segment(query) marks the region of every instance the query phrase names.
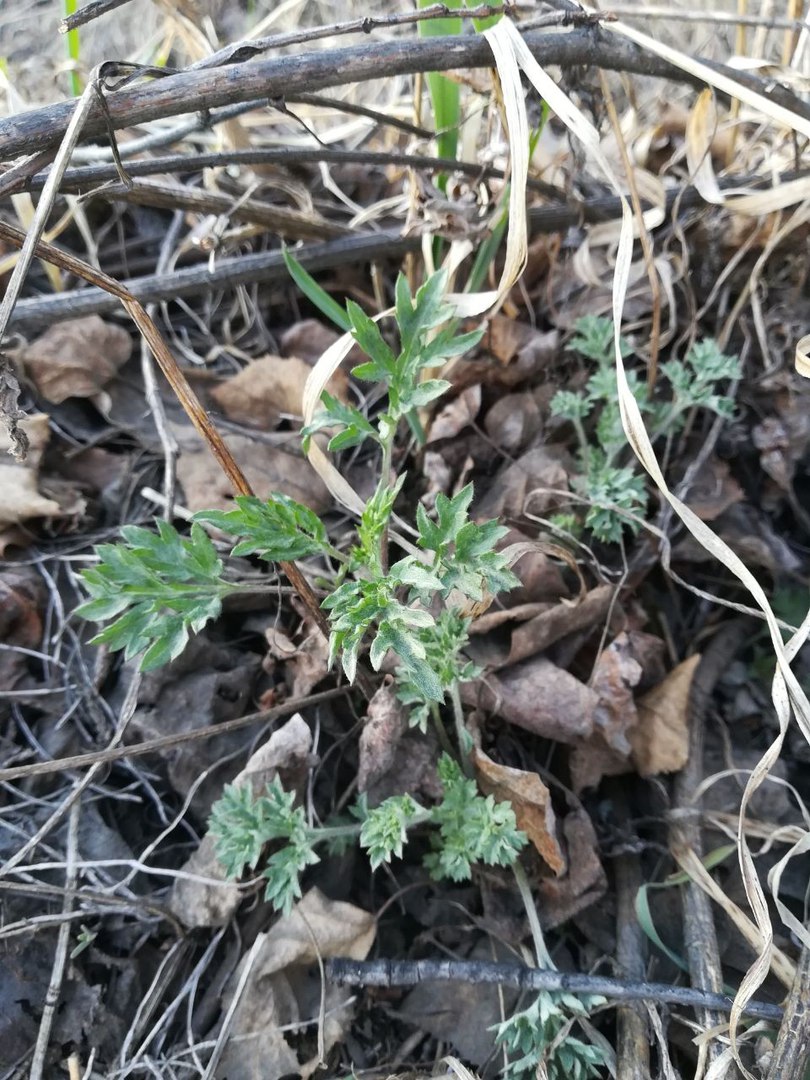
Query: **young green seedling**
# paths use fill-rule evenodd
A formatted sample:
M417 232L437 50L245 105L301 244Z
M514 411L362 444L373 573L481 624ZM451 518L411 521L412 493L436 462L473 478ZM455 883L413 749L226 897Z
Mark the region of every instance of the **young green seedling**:
M583 521L570 513L557 521L570 531L586 528L601 542L619 543L625 527L636 533L647 509L644 476L629 463L629 451L620 416L613 352L613 328L610 319L588 315L575 322L576 336L570 341L570 348L598 365L583 391L560 390L551 400L551 414L569 421L578 435L580 473L571 486L590 504ZM734 399L719 392L719 384L739 379L741 372L740 360L724 354L712 339L692 345L684 361L672 360L660 365L661 382L668 382L669 397L650 398L636 370L627 370L628 385L644 416L653 442L682 430L688 413L700 407L723 417L733 416ZM629 356L634 349L622 338L622 356Z

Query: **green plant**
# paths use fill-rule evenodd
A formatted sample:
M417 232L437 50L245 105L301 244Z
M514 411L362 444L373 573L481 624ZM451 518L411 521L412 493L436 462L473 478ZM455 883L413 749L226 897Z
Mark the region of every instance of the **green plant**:
M605 1064L604 1054L599 1047L571 1037L569 1030L573 1019L586 1016L594 1008L604 1003L605 999L594 996L580 998L567 993L542 991L529 1007L496 1026L496 1043L505 1049L509 1062L503 1074L510 1080L546 1076L550 1080L583 1080L598 1075L599 1068Z
M425 857L425 865L435 879L464 880L470 878L472 865L477 862L505 866L512 865L527 839L518 829L511 805L477 795L474 781L465 778L457 764L446 754L439 761L439 774L444 790L443 800L431 809L420 805L409 795L393 796L372 809L362 796L353 807L354 823L317 827L308 827L303 808L295 806L295 793L285 791L277 779L267 786L264 793L255 798L249 785L228 785L210 815L210 833L215 839L217 855L229 877L238 878L246 867L254 870L269 843L282 842L268 859L262 872L267 882L265 897L278 910L288 912L301 894L300 877L305 868L319 861L315 849L320 845L355 839L367 853L372 869L401 856L409 830L420 825L433 825L432 849Z
M420 505L415 514L415 546L397 536L395 510L406 477L393 469L396 434L406 424L419 435L417 411L441 396L450 384L428 373L478 343L480 331L458 335L445 299L446 273L438 272L412 296L402 275L395 285L396 342L392 345L360 307L349 301L345 313L354 338L368 358L352 371L356 378L376 382L385 392L384 404L373 417L324 392L322 409L302 432L305 445L321 431L327 432L331 451L368 444L379 457L379 480L357 523L353 541L341 549L332 543L323 521L308 508L279 493L267 501L240 495L231 510L199 512L187 538L163 520L155 532L132 525L122 529L123 543L98 546L98 562L81 574L90 599L77 610L84 618L110 622L93 640L132 657L142 653L142 668L154 667L177 656L190 635L219 614L223 598L241 586L230 578L202 522L233 537L232 554L270 561L317 559L319 572L327 577L326 609L330 627L330 663L339 659L349 680L354 681L362 649L368 644L371 667L378 671L389 652L397 659L397 694L410 710L410 722L423 728L432 716L447 744L439 708L449 694L457 731L458 752L466 767L469 737L463 723L459 685L478 673L464 653L468 640L467 608L517 584L506 555L495 548L508 530L491 521L481 523L471 520L472 484L450 497L438 494L432 516ZM301 893L300 875L319 859L316 848L358 842L374 868L401 855L409 832L418 826L432 826L430 850L423 861L434 878L467 879L475 862L514 867L525 840L510 805L480 796L464 768L445 753L438 764L444 797L433 807L422 806L409 795L396 796L371 809L362 797L353 808L354 821L315 827L277 779L256 797L249 785L229 785L211 813L210 828L220 861L230 878L263 864L267 899L279 910L288 911ZM302 274L298 277L315 303L335 317L314 280ZM391 563L394 543L400 557Z
M389 649L399 658L401 692L413 709L413 720L423 725L425 713L473 670L463 658L467 625L461 614L465 604L517 585L506 556L494 549L507 530L491 521L480 524L468 518L473 492L471 484L452 498L438 496L435 522L420 506L417 516L417 549L389 565L389 541L393 512L405 477L391 475L395 437L403 421L416 428L416 412L445 392L449 384L438 378L423 379L422 373L471 348L481 337L480 331L457 335L446 324L451 313L443 298L446 274L434 274L412 298L401 275L395 288L398 349L391 348L375 322L350 300L346 307L353 334L368 359L353 370L357 378L379 383L387 393L386 405L373 420L355 407L323 393L324 408L303 431L305 445L319 430L330 430L329 449L335 451L369 442L379 447L380 479L357 524L356 542L345 552L332 545L323 522L312 511L280 493L268 501L240 495L231 511L205 511L197 514L188 540L166 522L159 522L157 533L131 525L122 530L124 544L99 546L99 564L81 574L91 600L77 609L80 616L98 621L115 620L92 640L132 656L144 652L143 667L152 668L177 656L190 635L220 613L222 597L241 586L224 578L222 562L199 524L204 521L237 539L232 555L255 555L267 562L319 557L338 567L323 606L329 612L331 662L339 658L350 682L354 680L361 648L368 642L371 666L378 671Z
M570 348L598 365L582 391L560 391L551 399L551 414L571 423L578 437L580 473L571 486L590 504L583 520L572 522L569 515L558 524L571 530L572 524L591 530L596 539L606 542L619 542L625 527L637 532L646 507L646 493L643 475L628 463L629 453L620 415L613 357L613 327L609 318L588 316L578 319ZM667 385L662 396L651 399L636 370L627 370L629 388L644 415L652 442L683 429L688 414L699 407L724 417L733 416L733 399L719 391L719 384L740 378L741 370L739 359L723 354L716 342L710 339L694 344L683 361L672 359L659 366ZM632 354L633 349L625 339L620 339L623 358Z

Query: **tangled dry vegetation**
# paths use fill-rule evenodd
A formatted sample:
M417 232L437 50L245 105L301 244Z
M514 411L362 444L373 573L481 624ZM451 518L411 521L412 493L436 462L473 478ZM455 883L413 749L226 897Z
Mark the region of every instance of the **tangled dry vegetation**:
M60 38L54 7L13 1L0 12L0 281L0 408L4 457L0 464L0 1077L260 1079L294 1076L796 1078L809 1076L810 920L808 916L810 444L809 170L810 13L806 0L669 6L638 2L603 12L560 0L450 11L411 5L92 0Z

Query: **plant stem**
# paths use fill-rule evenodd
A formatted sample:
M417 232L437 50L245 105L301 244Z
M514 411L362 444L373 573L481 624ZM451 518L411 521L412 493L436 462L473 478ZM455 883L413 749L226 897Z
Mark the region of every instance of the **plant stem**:
M533 940L538 968L556 970L556 966L551 958L546 946L542 930L526 873L521 863L518 859L512 866L514 876L527 916Z
M430 706L431 714L438 738L443 750L451 757L455 757L455 751L448 736L447 731L441 716L441 712L438 703L432 702Z
M473 775L472 768L466 747L471 739L466 729L458 682L454 681L450 686L449 691L452 703L458 746L459 755L463 770L468 777Z

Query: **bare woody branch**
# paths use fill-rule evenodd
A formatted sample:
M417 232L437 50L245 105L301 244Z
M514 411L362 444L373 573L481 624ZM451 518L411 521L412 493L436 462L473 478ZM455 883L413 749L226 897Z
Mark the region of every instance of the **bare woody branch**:
M479 35L431 38L425 40L407 39L256 61L206 70L187 71L138 87L128 85L108 95L110 122L115 130L171 116L259 99L274 98L385 77L421 72L492 66L492 55L487 41ZM655 56L647 55L631 43L603 35L597 28L557 33L527 31L524 40L542 65L590 66L664 78L702 87L701 81ZM75 105L72 100L12 116L0 122L0 159L7 160L21 154L45 150L60 144ZM810 120L810 106L785 88L718 65L711 65L742 84L747 85ZM84 130L86 136L103 136L108 128L101 106L96 103L90 110Z

